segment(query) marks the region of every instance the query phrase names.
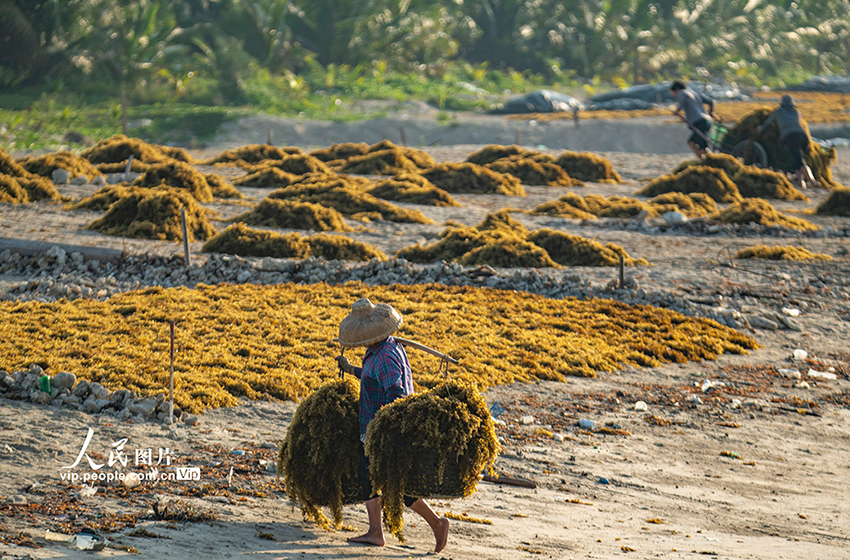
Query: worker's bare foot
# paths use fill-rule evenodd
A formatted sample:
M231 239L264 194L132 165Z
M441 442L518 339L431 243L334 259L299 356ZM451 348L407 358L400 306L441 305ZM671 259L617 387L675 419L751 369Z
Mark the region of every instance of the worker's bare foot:
M374 546L385 546L385 541L382 533L378 533L370 531L365 534L360 536L348 538L347 541L353 543L366 544Z
M436 539L435 553L439 553L446 547L449 531L449 520L443 516L440 520L440 527L434 531Z

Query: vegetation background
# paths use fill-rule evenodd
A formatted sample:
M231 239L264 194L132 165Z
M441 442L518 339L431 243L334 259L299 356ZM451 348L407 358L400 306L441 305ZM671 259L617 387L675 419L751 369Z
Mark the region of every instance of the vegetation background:
M139 136L158 141L187 141L211 136L223 120L255 111L334 119L360 119L381 113L356 104L356 99L423 100L444 109L486 109L506 95L544 87L586 96L600 90L679 77L702 80L723 79L747 86L784 86L820 74L848 74L850 67L850 0L487 0L0 0L0 146L23 149L39 147L62 131L73 130L95 139L120 131L123 105Z

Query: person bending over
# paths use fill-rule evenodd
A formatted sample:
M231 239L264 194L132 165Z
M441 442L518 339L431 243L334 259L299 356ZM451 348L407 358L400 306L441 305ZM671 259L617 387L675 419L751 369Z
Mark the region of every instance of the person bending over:
M775 123L779 130L779 135L782 142L789 150L792 158L792 166L801 188L805 190L808 186L817 187L818 183L804 159L804 154L808 153L810 146L810 138L802 124L800 112L796 107L795 101L791 95L786 94L782 96L780 104L756 130L758 134L771 125Z
M703 159L707 153L709 132L711 128L714 115L715 102L712 98L690 89L682 81L674 81L670 87L670 91L677 101L677 106L673 113L686 121L692 133L688 140L688 146L698 158ZM704 106L708 106L708 112L704 111ZM684 111L684 117L681 116Z

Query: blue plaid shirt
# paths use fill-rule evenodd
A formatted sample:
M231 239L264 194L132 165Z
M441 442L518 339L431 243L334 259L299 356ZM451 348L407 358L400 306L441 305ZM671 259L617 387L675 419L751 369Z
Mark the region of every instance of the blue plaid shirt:
M414 392L411 369L403 346L389 336L387 339L369 347L364 356L360 375L359 421L361 440L365 437L366 430L369 423L381 407Z

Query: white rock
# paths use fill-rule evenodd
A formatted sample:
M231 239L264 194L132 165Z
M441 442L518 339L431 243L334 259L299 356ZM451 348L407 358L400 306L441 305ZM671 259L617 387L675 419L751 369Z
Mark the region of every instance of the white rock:
M807 389L811 388L810 387L810 386L807 382L803 381L801 381L795 385L796 388Z
M808 356L808 352L802 349L796 349L793 351L793 355L794 359L799 360L806 360Z
M96 177L92 180L92 184L99 187L105 186L107 183L106 178L101 175Z
M648 411L648 406L646 402L642 401L639 401L635 403L634 408L635 411L642 412Z
M791 317L798 317L800 314L800 310L796 308L792 308L784 307L781 310L784 315Z
M826 380L837 380L837 375L833 373L827 372L821 372L811 369L810 368L807 374L809 378L818 378Z
M146 398L139 401L135 401L127 405L126 409L133 415L139 415L146 418L152 415L157 405L156 399L150 398Z
M533 424L535 423L535 419L532 415L528 415L526 416L521 416L519 420L520 424L527 425Z
M784 376L791 379L801 379L801 373L796 369L778 369L779 373Z
M668 225L682 225L688 223L689 219L686 215L679 211L670 211L663 214L663 218Z

